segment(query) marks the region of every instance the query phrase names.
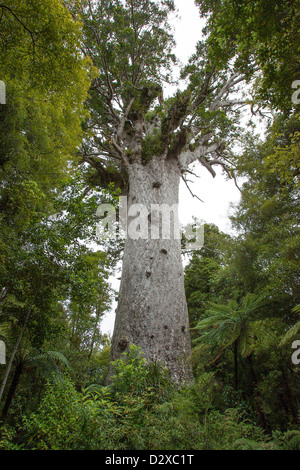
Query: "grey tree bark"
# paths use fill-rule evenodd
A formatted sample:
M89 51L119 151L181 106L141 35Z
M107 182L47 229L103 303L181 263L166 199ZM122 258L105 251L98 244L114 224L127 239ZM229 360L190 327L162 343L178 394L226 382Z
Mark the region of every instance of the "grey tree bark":
M191 379L191 371L187 363L191 350L188 313L184 287L184 278L181 254L181 243L175 228L177 218L179 185L181 173L177 159L152 158L146 165L137 162L129 165L128 226L128 235L125 241L122 276L112 344L112 360L116 359L133 343L140 346L147 361L159 361L169 369L172 378L179 382ZM130 236L132 225L136 229L140 221L140 239L134 239ZM159 209L153 205L165 206L167 219L162 219ZM146 219L149 227L143 231L142 223ZM146 213L138 215L144 206ZM171 229L168 236L168 221ZM168 218L168 208L172 209ZM142 205L140 209L136 204Z

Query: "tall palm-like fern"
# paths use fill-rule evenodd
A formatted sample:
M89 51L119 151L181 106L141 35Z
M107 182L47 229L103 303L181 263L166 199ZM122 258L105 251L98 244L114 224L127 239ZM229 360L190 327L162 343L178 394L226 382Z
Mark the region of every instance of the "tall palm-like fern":
M208 317L200 320L194 329L198 331L200 335L194 343L207 345L211 350L216 352L215 361L229 347L233 347L234 359L234 382L235 388L237 388L238 374L238 351L244 357L250 356L252 350L251 346L254 329L254 323L264 302L263 298L252 294L247 294L241 301L231 300L227 305L212 303L207 311Z

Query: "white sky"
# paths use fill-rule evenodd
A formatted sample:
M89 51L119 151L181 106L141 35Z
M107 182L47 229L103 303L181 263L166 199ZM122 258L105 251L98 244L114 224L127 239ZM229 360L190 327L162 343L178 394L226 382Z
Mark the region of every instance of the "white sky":
M224 175L216 169L217 175L214 179L203 166L199 165L193 170L199 177L198 179L189 174L188 179L194 182L188 184L193 193L199 197L203 202L199 201L197 198L193 198L183 181L181 183L179 197L179 214L180 222L184 225L192 221L193 216L207 223L213 223L219 227L222 231L226 232L230 231L230 222L228 216L231 204L237 204L241 195L232 180L226 180ZM177 56L182 63L187 63L188 59L195 51L196 42L201 38L201 32L204 25L203 20L200 20L198 10L195 5L193 0L174 0L179 14L179 19L171 18L170 22L175 29L176 50L175 51ZM102 333L112 334L115 315L116 301L112 307L112 311L107 313L102 321L101 328ZM114 289L118 290L119 283L116 279L112 278L112 285Z
M200 202L197 198L193 198L182 180L180 189L179 210L180 223L185 224L192 221L193 215L207 223L214 223L223 231L230 231L230 223L228 217L228 212L231 203L238 203L240 194L233 181L225 179L221 172L217 170L217 175L214 179L203 166L198 164L195 173L201 178L196 178L189 175L187 179L194 182L189 184L190 188L194 194L198 196L204 203ZM198 9L195 5L193 0L174 0L179 13L179 19L170 21L175 29L176 49L176 54L182 63L186 63L188 59L195 51L196 42L201 38L201 29L205 26L205 22L199 17Z

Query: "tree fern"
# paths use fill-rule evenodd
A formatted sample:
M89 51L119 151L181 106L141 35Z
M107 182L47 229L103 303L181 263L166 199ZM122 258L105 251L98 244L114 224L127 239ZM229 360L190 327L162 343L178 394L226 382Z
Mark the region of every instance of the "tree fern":
M197 344L205 344L214 354L213 361L217 360L224 351L230 347L233 347L234 363L235 389L237 386L237 377L238 373L237 356L239 351L242 356L246 357L250 355L252 351L253 343L252 338L254 334L256 325L256 321L261 308L264 304L264 298L251 294L247 294L241 301L231 300L227 305L212 303L207 311L208 317L200 320L193 330L198 331L201 335L193 341Z
M286 344L300 332L300 321L299 321L293 325L286 333L283 337L280 343L280 346L282 346ZM298 314L296 315L300 315L300 304L298 305L292 309L292 312Z

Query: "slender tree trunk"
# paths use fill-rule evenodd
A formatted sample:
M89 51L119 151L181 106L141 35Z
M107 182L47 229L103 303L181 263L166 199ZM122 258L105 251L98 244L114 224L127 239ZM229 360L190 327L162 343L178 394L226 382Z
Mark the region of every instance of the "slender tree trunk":
M293 418L294 421L297 422L298 415L297 410L297 403L295 398L294 397L289 385L289 380L284 367L281 367L281 371L283 379L283 385L284 383L286 401L289 409L292 414Z
M256 406L260 421L260 425L265 429L267 428L266 416L263 410L263 401L260 393L257 388L257 379L253 364L253 362L251 354L247 357L248 364L249 364L252 382L253 388L253 393Z
M19 384L20 380L23 370L24 365L22 361L17 364L13 378L13 379L9 388L2 413L2 418L4 421L6 417L10 406L13 399L15 395L16 390Z
M129 167L128 223L128 235L125 241L122 276L119 295L119 299L112 342L112 360L114 360L133 343L140 346L147 361L157 360L167 366L173 379L179 382L191 379L191 372L186 361L191 351L188 313L184 287L184 278L181 254L181 242L171 229L170 237L163 231L167 226L167 219L171 220L170 227L174 228L173 217L167 217L163 224L158 210L153 210L153 204L161 205L166 204L165 208L174 208L175 220L178 216L177 210L180 175L180 171L175 160L162 160L154 158L146 165L135 163ZM141 229L142 238L134 239L136 226ZM143 231L145 217L149 228ZM134 213L136 208L140 210L140 216ZM142 216L143 208L146 208L146 215ZM142 207L132 206L139 203Z
M0 392L0 402L2 399L3 395L6 384L10 373L13 362L24 333L31 314L31 310L29 310L25 319L25 321L14 348L11 356L1 385Z
M91 343L90 349L88 355L88 360L90 360L93 353L95 342L96 335L98 328L99 319L101 314L101 310L99 306L97 306L96 311L95 325L94 328Z
M238 345L237 341L234 341L233 347L234 361L234 389L237 390L238 386Z

